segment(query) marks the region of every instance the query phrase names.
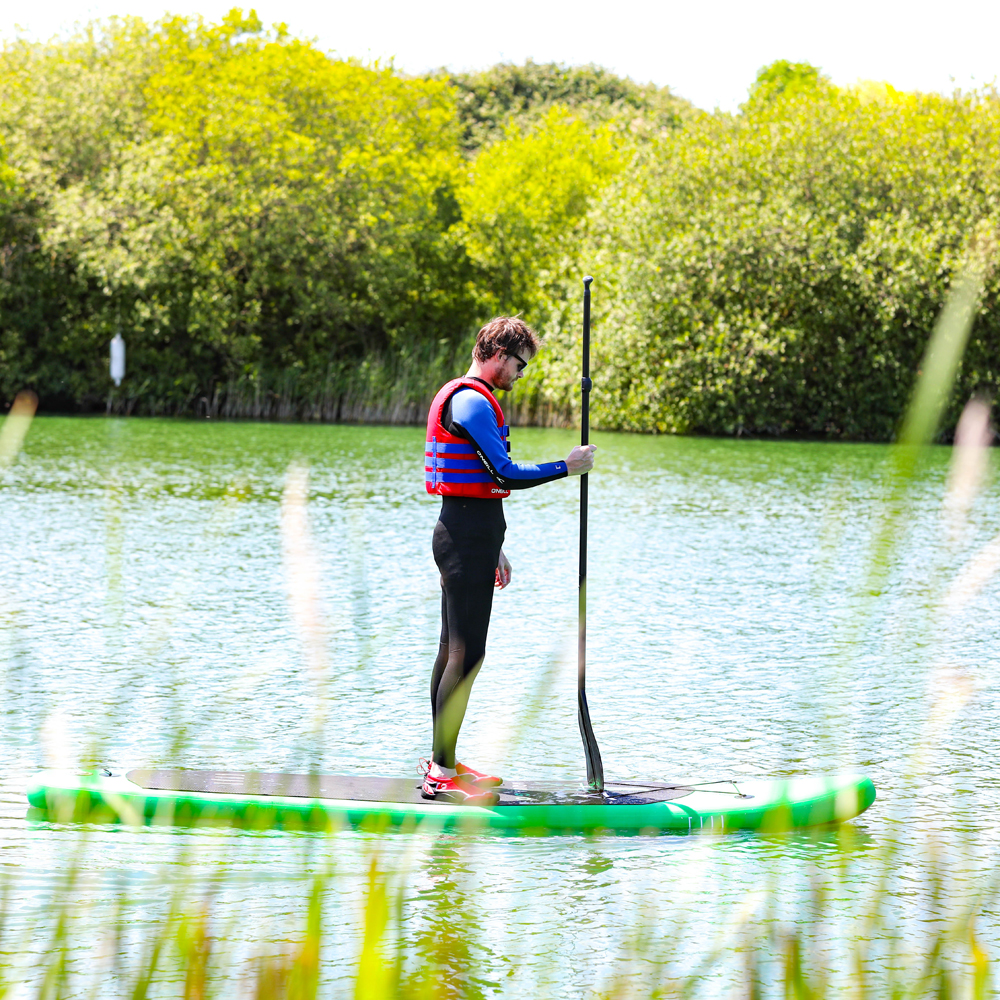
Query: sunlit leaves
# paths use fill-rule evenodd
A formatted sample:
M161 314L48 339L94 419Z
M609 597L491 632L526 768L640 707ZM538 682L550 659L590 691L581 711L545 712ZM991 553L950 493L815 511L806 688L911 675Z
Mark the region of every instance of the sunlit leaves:
M526 312L530 318L541 302L539 292L552 271L583 236L582 225L594 199L627 162L628 145L608 126L590 127L563 108L553 107L533 130L523 135L515 125L510 127L504 140L486 148L478 156L467 183L458 191L463 217L462 232L470 255L490 277L497 309Z
M683 131L659 138L612 184L593 213L579 273L595 273L595 342L600 390L594 393L594 417L607 427L660 431L815 435L886 440L896 433L916 376L921 354L974 234L997 231L1000 172L994 150L1000 146L1000 103L993 91L954 97L905 94L886 88L839 89L794 67L781 67L767 96L759 90L737 115L690 115ZM999 381L996 276L987 286L943 425L946 433L972 390L995 391ZM563 407L579 317L569 311L551 342L542 394ZM579 289L573 282L561 291L566 300L577 300Z
M459 148L453 97L445 81L407 79L389 68L333 59L311 45L291 38L281 25L266 31L255 16L233 11L216 25L197 18L169 17L154 26L135 19L105 21L66 41L43 45L18 42L5 48L0 65L0 119L27 201L33 236L6 247L21 269L6 270L4 345L20 364L5 370L1 393L27 383L80 402L101 393L106 383L105 344L119 327L129 340L130 372L126 387L180 409L219 381L293 367L322 382L333 365L433 333L434 340L458 341L474 323L465 250L452 236L454 192L466 167ZM13 322L12 303L23 302L26 293L42 301Z

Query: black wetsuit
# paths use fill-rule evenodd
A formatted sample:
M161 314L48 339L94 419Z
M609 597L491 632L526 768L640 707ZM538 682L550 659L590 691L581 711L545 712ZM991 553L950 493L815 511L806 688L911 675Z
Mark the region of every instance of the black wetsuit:
M484 658L495 587L495 576L506 527L502 499L445 496L433 535L433 555L441 575L441 628L440 645L432 673L431 696L434 736L433 759L440 767L455 768L455 745L473 681ZM452 398L445 405L440 422L450 434L469 439L495 482L505 489L524 489L567 476L564 461L538 466L499 460L496 441L484 439L491 433L487 421L468 427L452 418ZM463 390L471 394L473 406L486 399L474 390ZM490 409L492 431L496 431L495 420Z

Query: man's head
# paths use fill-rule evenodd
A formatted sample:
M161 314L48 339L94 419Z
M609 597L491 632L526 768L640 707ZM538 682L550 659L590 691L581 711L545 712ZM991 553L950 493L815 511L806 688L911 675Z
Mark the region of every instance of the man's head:
M479 331L473 353L473 358L484 378L499 389L510 390L523 373L524 368L537 352L540 342L536 334L520 319L513 317L496 317Z

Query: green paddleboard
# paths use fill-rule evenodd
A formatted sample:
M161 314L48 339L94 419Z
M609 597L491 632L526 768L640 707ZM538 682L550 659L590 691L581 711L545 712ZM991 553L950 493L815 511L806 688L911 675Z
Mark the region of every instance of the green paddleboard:
M419 794L419 779L261 772L135 769L119 775L103 769L88 773L50 769L36 775L27 792L29 802L51 820L166 825L220 824L260 829L316 829L342 827L448 829L462 828L554 833L587 831L674 832L758 830L771 832L839 823L861 814L877 796L872 780L862 776L795 777L777 780L725 780L701 782L609 782L601 795L567 782L508 782L498 789L499 803L487 809L425 800Z

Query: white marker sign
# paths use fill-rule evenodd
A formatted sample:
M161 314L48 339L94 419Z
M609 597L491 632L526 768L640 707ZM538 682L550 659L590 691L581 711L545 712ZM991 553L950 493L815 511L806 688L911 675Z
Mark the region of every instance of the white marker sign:
M116 333L110 344L110 375L114 382L116 387L120 385L125 373L125 343L120 333Z

